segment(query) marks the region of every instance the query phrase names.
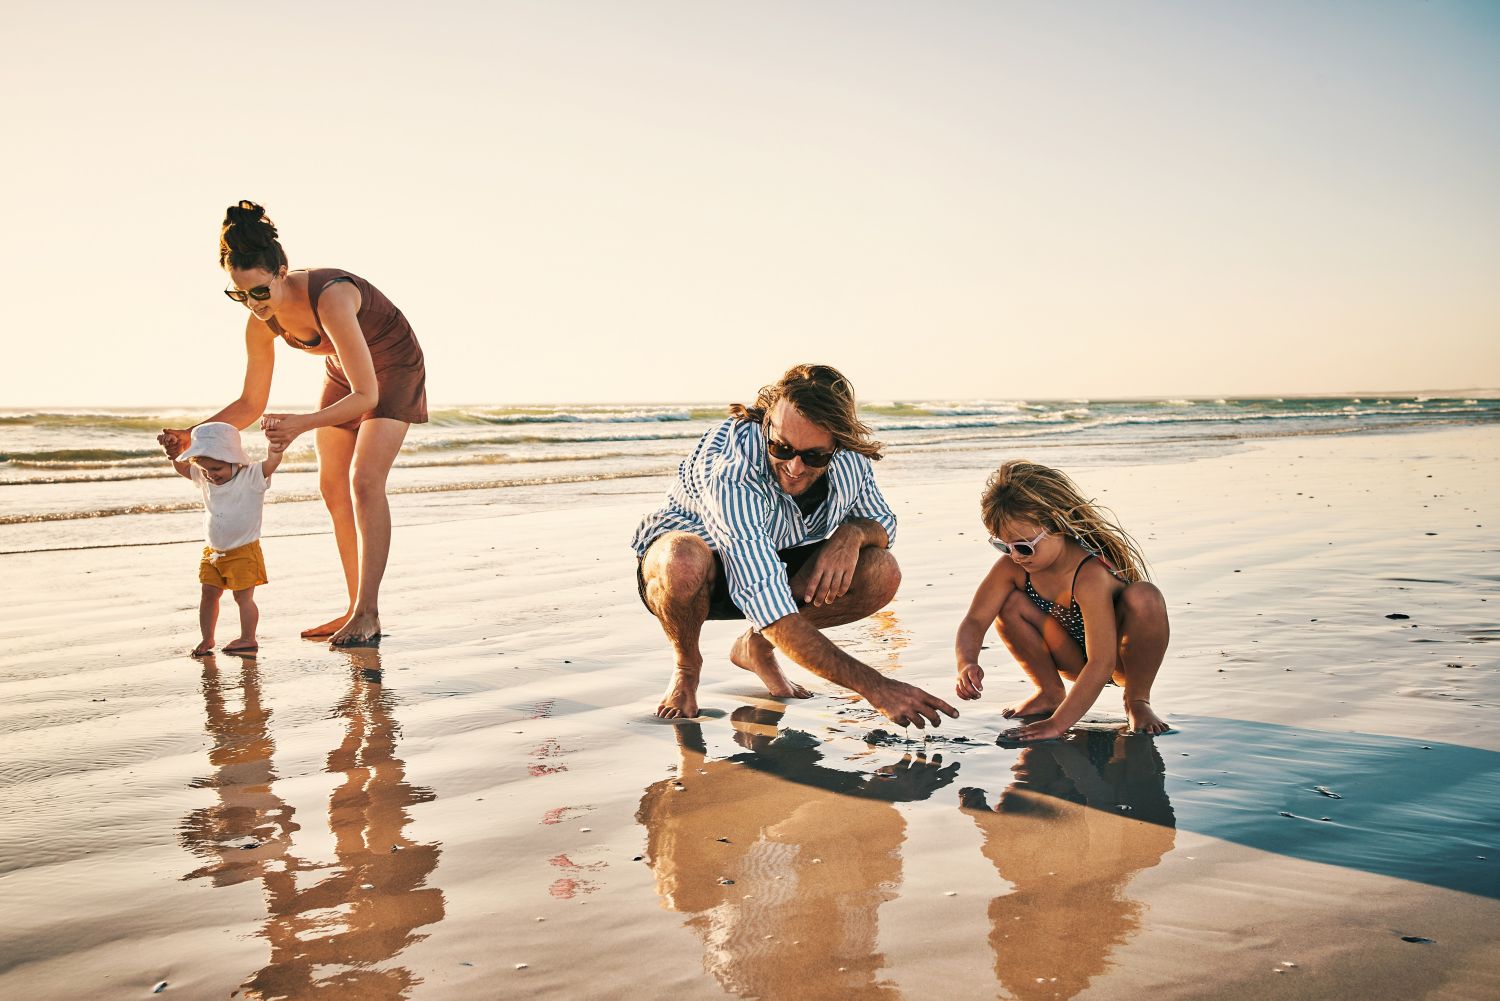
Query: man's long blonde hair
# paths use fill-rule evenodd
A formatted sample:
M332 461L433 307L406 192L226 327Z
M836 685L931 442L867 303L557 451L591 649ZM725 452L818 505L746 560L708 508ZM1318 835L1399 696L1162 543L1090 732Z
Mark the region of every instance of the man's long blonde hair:
M1145 558L1136 541L1120 527L1109 510L1084 497L1077 485L1061 471L1027 460L1011 460L999 467L988 481L981 500L981 519L993 537L1000 537L1002 521L1019 518L1034 521L1049 532L1074 538L1086 551L1104 558L1123 579L1134 581L1150 579Z
M811 423L828 431L833 438L837 448L859 453L873 460L882 458L882 443L873 439L873 431L858 416L857 400L851 383L834 367L818 364L800 364L789 369L778 382L762 387L754 405L732 404L729 413L740 421L761 423L778 401L785 399Z

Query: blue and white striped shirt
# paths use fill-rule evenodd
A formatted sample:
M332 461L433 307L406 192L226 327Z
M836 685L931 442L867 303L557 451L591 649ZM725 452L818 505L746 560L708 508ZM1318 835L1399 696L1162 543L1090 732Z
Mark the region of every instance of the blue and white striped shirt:
M668 492L666 506L642 520L631 542L639 557L658 536L670 531L686 531L701 537L720 557L726 569L731 600L759 630L799 610L777 551L825 540L851 517L877 521L885 530L889 545L895 541L896 518L876 485L871 459L854 451L837 450L827 470L828 496L810 515L804 516L795 502L777 483L766 453L766 442L760 424L730 418L704 434L690 456L679 465L678 480Z

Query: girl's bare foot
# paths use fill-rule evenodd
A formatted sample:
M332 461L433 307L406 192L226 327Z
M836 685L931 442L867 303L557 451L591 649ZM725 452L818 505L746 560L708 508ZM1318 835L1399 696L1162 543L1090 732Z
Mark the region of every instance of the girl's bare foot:
M1063 702L1064 692L1054 693L1039 689L1027 699L1012 704L1001 711L1004 718L1017 718L1033 716L1048 716Z
M377 645L380 637L380 620L377 612L361 612L357 611L350 614L346 621L330 638L330 645L334 647L359 646L370 646Z
M812 697L813 693L801 686L790 681L783 673L775 657L773 645L762 636L752 630L748 630L737 639L731 650L730 656L732 663L756 675L763 683L771 696L803 699Z
M300 634L303 639L326 639L333 636L344 625L350 614L346 612L320 625L303 630Z
M214 642L211 638L202 642L192 650L190 656L195 657L201 657L213 654Z
M1125 707L1131 732L1152 735L1163 733L1170 729L1169 725L1153 711L1149 701L1142 699L1131 699L1126 701Z

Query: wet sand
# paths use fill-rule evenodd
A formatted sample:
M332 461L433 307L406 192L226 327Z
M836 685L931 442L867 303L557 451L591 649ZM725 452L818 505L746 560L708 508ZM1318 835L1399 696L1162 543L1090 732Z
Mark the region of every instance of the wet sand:
M1500 439L1485 428L1293 438L1196 451L1097 456L1038 446L1030 455L1071 470L1141 538L1172 611L1174 639L1153 700L1177 729L1156 739L1120 735L1112 688L1077 734L1024 750L996 746L1001 707L1027 690L996 642L986 653L986 697L924 741L917 730L866 740L882 723L862 703L790 666L818 697L783 705L726 660L734 625L709 624L702 719L672 726L651 717L670 665L659 629L637 600L627 537L664 483L557 487L553 504L466 508L460 521L403 513L385 600L387 637L380 651L334 652L295 637L340 589L329 536L268 539L259 659L185 657L195 640L195 543L0 556L0 818L0 996L43 1000L161 995L194 998L744 997L749 998L1484 998L1500 979L1500 572ZM919 454L895 457L879 470L900 522L903 589L887 611L831 635L877 668L951 695L953 631L992 555L973 512L986 470L1006 455L974 452L971 473L925 479Z

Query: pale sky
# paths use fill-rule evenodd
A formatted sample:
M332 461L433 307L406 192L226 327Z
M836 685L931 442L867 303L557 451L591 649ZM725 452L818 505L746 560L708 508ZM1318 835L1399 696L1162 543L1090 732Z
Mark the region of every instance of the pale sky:
M4 22L0 250L9 359L0 372L0 406L222 405L239 392L245 310L222 296L216 236L225 205L245 196L266 204L295 266L338 266L367 277L408 313L426 353L432 403L740 400L797 360L843 367L866 400L1240 395L1500 385L1500 4L1492 2L1063 2L657 2L93 2L9 0ZM280 350L273 400L311 409L321 366Z

